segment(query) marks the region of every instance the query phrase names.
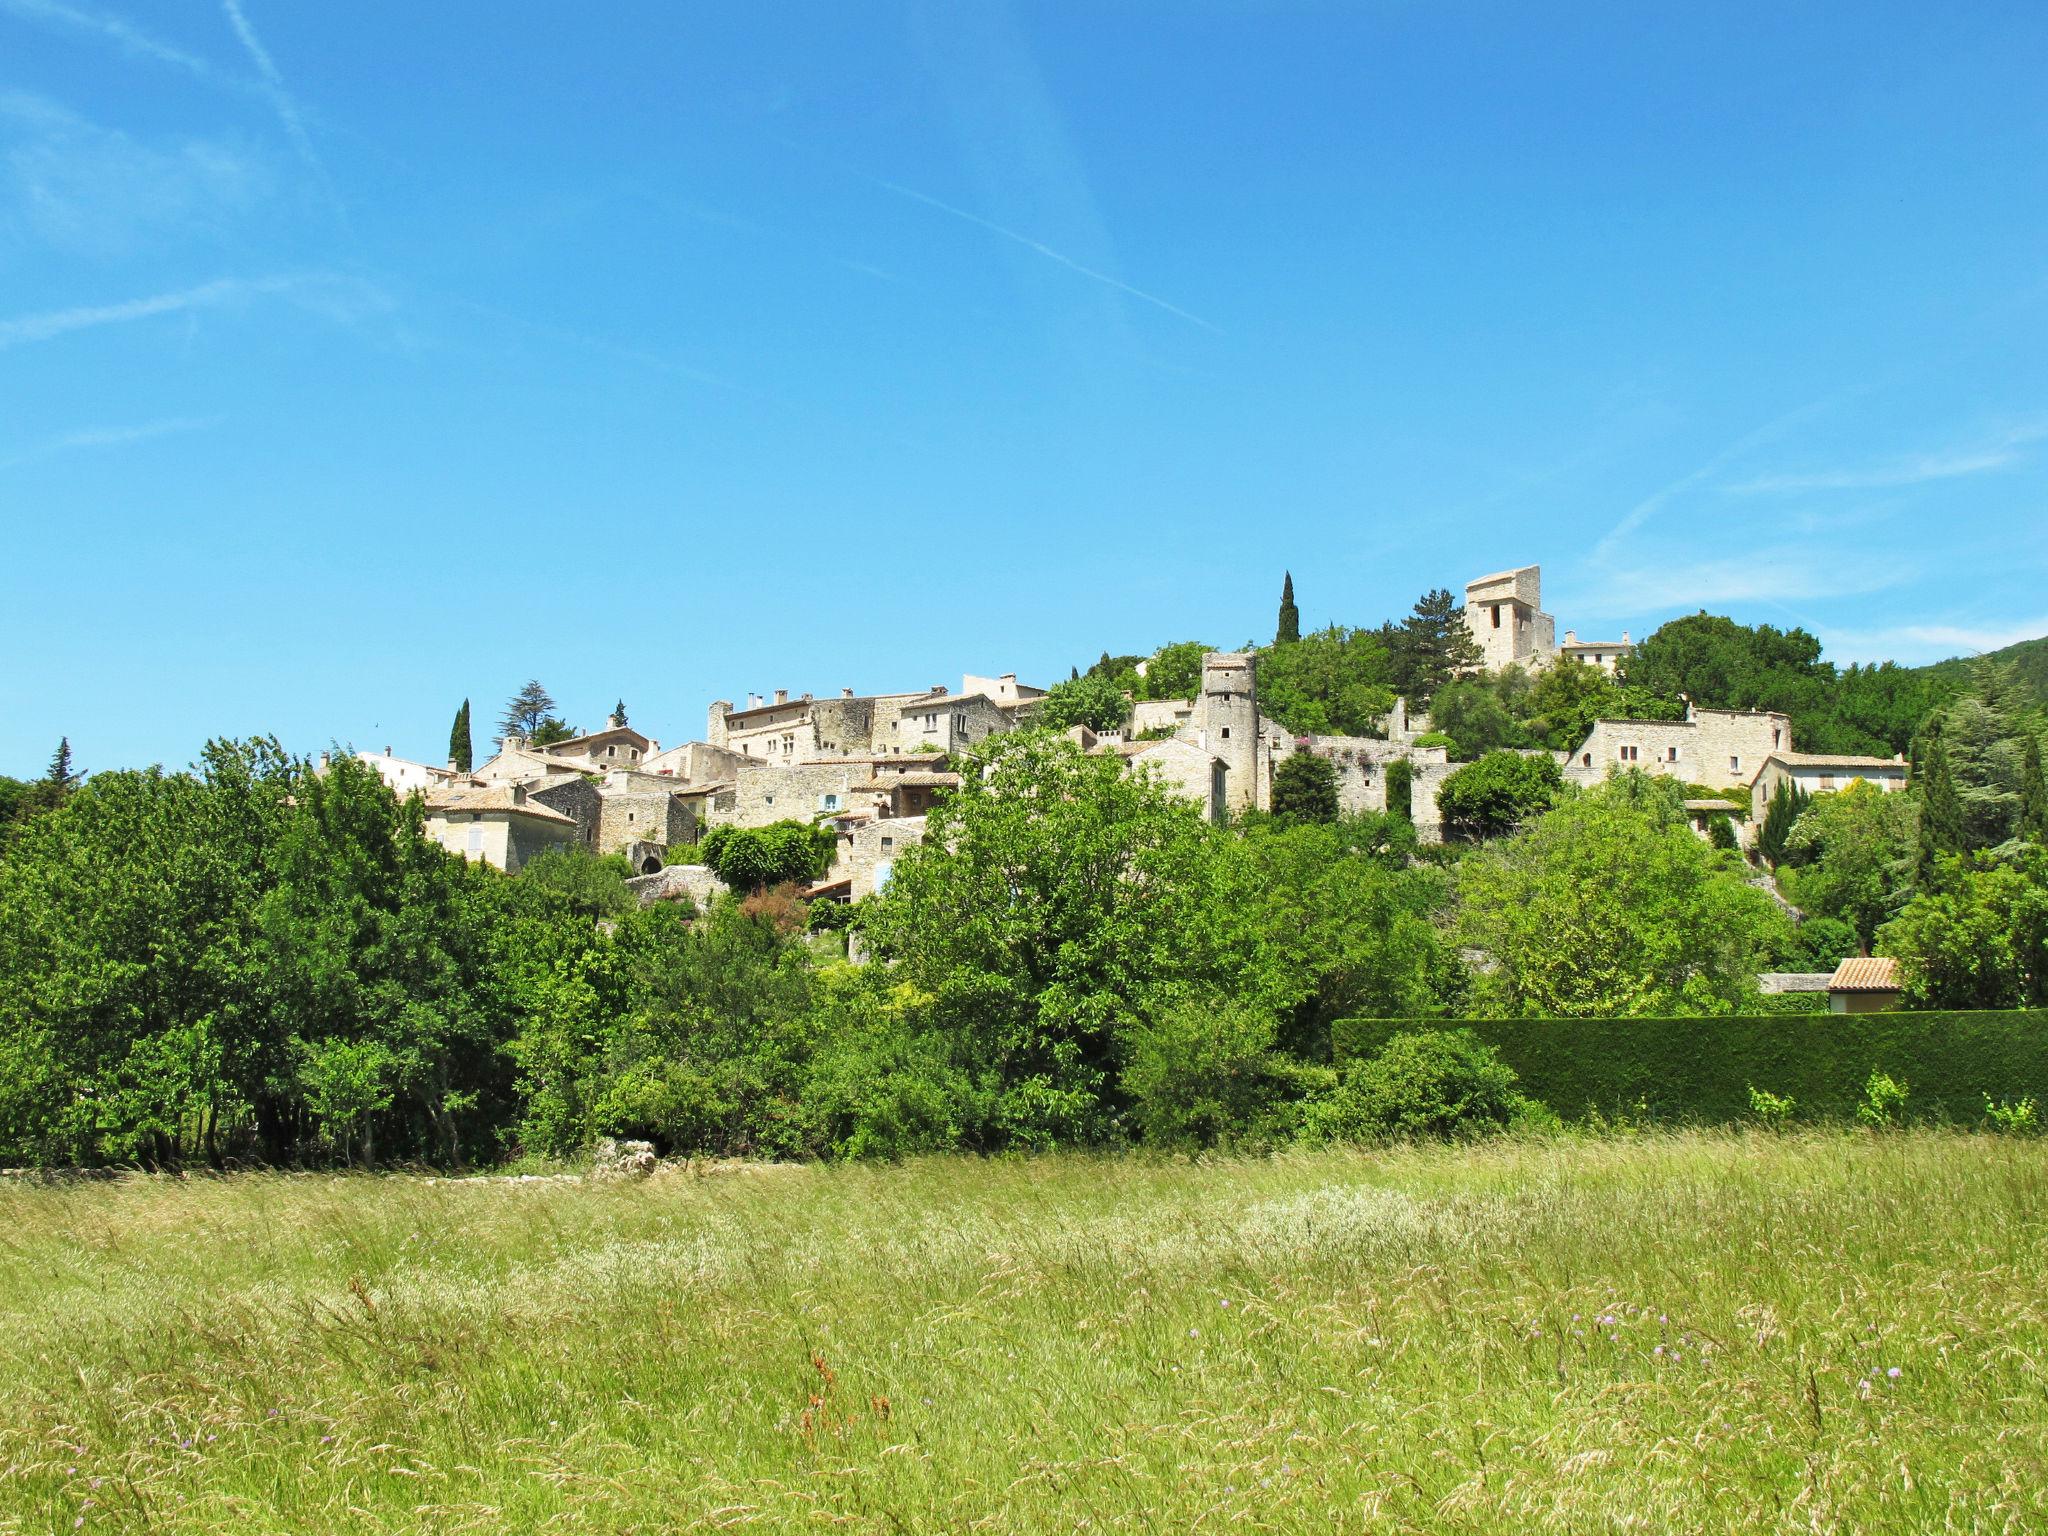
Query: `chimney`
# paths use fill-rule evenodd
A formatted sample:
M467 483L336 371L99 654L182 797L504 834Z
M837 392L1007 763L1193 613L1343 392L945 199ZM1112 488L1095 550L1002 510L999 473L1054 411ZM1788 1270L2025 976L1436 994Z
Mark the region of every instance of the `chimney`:
M853 688L849 686L841 689L841 698L851 699L855 696Z
M780 688L775 690L774 695L774 701L775 705L780 706L787 703L789 695L787 688Z
M1569 646L1576 644L1576 631L1568 629L1565 633L1564 640L1564 645Z
M527 793L526 788L523 784L515 783L511 786L511 802L515 807L522 806L526 803Z
M392 750L391 746L387 744L383 749L383 753L384 757L389 758L392 756Z
M446 770L451 776L459 772L458 766L455 758L451 756L447 761Z
M324 750L319 753L319 768L324 771L330 767L331 755L328 751Z
M760 707L765 701L761 694L750 692L748 696L748 707L750 710Z
M1628 630L1624 629L1622 633L1622 644L1627 646L1630 642L1630 635Z

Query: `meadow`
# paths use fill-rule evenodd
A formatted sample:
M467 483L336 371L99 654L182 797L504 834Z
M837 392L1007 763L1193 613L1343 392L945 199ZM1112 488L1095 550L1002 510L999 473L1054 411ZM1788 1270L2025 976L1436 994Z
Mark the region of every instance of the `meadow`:
M1575 1136L1215 1160L931 1158L894 1166L702 1168L632 1184L273 1174L0 1187L0 1532L680 1531L696 1529L1466 1531L2018 1531L2048 1527L2048 1145L1949 1132Z

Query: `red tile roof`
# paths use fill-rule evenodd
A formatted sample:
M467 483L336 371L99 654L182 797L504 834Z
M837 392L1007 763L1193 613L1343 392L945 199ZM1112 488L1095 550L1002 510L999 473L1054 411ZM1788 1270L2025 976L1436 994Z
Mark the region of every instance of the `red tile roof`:
M1850 957L1840 962L1829 983L1830 992L1877 992L1902 990L1902 984L1898 976L1898 962L1892 957Z

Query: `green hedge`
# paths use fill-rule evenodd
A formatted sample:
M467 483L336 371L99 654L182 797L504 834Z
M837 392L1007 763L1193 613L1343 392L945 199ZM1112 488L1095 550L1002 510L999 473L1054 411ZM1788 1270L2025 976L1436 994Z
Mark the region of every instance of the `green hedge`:
M1917 1119L1981 1121L1984 1094L2008 1101L2030 1096L2048 1105L2048 1009L2035 1011L1832 1013L1609 1020L1549 1019L1438 1021L1351 1019L1333 1025L1333 1046L1339 1063L1373 1054L1394 1034L1432 1028L1469 1028L1518 1072L1521 1089L1569 1120L1596 1110L1609 1116L1641 1112L1664 1121L1729 1122L1748 1115L1750 1085L1795 1099L1797 1119L1851 1118L1873 1069L1907 1080L1909 1114Z

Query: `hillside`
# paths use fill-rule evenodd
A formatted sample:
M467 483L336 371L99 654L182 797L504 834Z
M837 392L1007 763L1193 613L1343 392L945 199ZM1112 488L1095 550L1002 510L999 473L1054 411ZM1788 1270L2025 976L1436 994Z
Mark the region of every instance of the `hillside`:
M2048 635L2014 644L1989 653L1980 658L1952 658L1916 670L1938 680L1947 688L1959 687L1967 682L1971 670L1980 660L2011 666L2015 679L2030 702L2037 707L2048 708Z

